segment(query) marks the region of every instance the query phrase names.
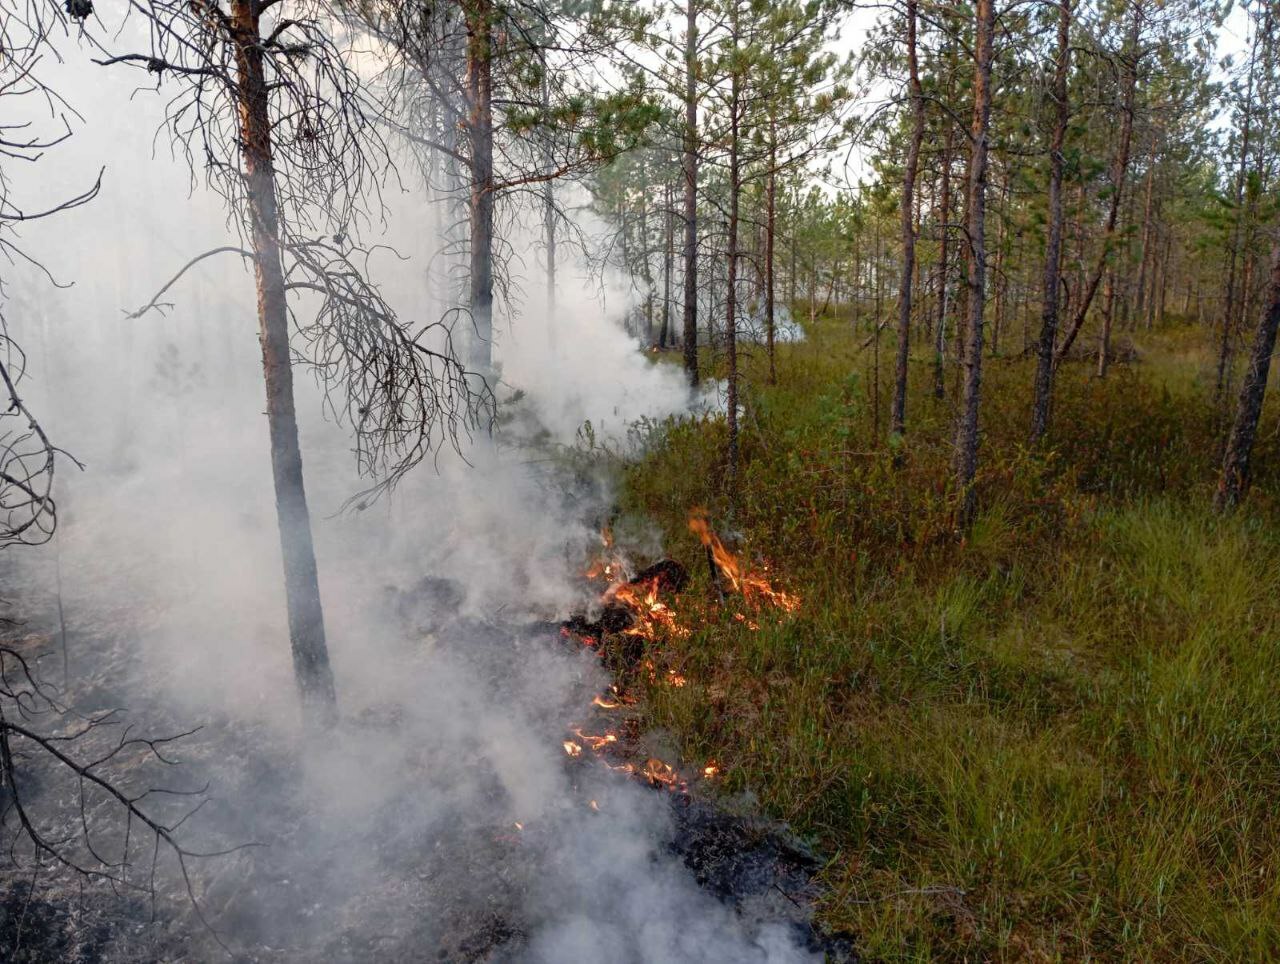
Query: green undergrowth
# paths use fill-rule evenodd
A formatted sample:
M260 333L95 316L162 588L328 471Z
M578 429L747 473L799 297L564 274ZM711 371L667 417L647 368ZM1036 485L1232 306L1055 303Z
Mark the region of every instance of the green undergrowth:
M686 524L691 507L706 506L726 541L804 600L795 615L711 605L708 574L699 564L688 596L693 632L661 643L661 658L688 681L674 687L659 673L644 702L649 723L675 733L689 762L718 764L726 792L748 791L829 853L823 922L853 933L870 959L1035 960L1260 960L1280 955L1280 532L1272 502L1279 462L1274 415L1260 433L1257 484L1243 512L1224 520L1209 510L1221 421L1209 399L1202 336L1181 328L1137 337L1137 357L1098 381L1084 363L1064 366L1049 444L1034 452L1025 446L1033 362L1023 357L990 359L985 384L979 520L964 540L953 529L948 467L956 372L947 370L947 398L933 399L930 359L913 359L907 440L896 448L885 440L891 346L886 334L878 356L844 320L821 319L805 344L779 346L777 387L766 386L763 348L747 358L742 470L732 493L724 476L722 420L670 423L651 433L647 452L623 469L622 513L657 521L673 554L689 562L703 557Z

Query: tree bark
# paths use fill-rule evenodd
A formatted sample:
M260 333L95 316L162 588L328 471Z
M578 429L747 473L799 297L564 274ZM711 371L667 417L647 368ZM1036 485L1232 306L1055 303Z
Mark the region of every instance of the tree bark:
M249 0L231 0L231 19L237 71L236 86L241 132L240 154L244 166L254 259L257 302L278 525L283 562L289 628L294 668L306 722L325 725L337 715L334 683L328 655L309 512L306 499L294 399L285 284L282 261L280 223L274 171L269 102L263 64L262 41L256 5Z
M674 267L674 200L669 177L664 189L665 220L664 225L663 316L659 336L659 348L666 349L670 342L671 307L672 303L672 278Z
M945 397L945 367L946 325L949 308L949 275L950 271L949 258L951 193L951 168L955 126L951 119L946 119L947 130L943 148L939 206L940 210L939 223L940 236L939 250L937 312L934 333L934 354L933 393L935 398L940 400Z
M968 239L967 278L968 298L966 342L963 363L962 405L956 436L954 467L959 499L957 522L962 532L971 526L976 510L974 486L978 461L986 264L985 237L985 210L991 103L991 80L995 23L994 0L977 0L975 11L976 24L974 97L968 179L967 214Z
M891 407L890 435L899 438L905 434L906 404L910 350L910 332L912 305L912 285L915 268L914 196L919 157L924 131L924 99L919 75L916 40L918 13L918 0L906 0L907 28L906 40L913 119L913 126L904 169L901 209L903 256L902 274L899 289L899 304L894 394Z
M548 178L543 184L544 231L546 254L546 301L548 316L548 329L551 345L555 346L556 262L557 255L556 218L554 187L552 179ZM541 94L544 113L549 114L550 108L549 86L544 62L544 70L541 83ZM548 172L552 170L553 162L549 144L545 159Z
M736 331L737 274L739 215L741 185L739 136L740 121L741 82L736 67L731 78L729 161L729 216L727 242L726 331L727 393L728 464L727 479L731 498L735 498L739 459L738 416L738 367ZM733 9L733 41L736 45L739 40L737 5Z
M775 348L775 273L774 268L776 221L776 145L774 141L776 134L771 121L769 169L766 188L765 249L764 253L765 269L765 290L764 294L766 323L767 349L769 365L768 384L773 385L777 382Z
M495 202L494 189L492 108L492 0L470 0L467 6L467 82L469 109L467 124L470 144L471 181L470 190L470 307L472 322L471 362L481 373L492 370L493 303L493 276L492 261L494 206Z
M696 71L698 30L697 25L697 0L687 0L686 14L687 18L685 60L685 115L683 157L684 195L684 298L683 339L684 365L691 387L697 387L699 379L697 332L697 218L698 144Z
M1054 358L1058 324L1062 244L1064 221L1063 207L1064 143L1070 116L1068 85L1070 66L1070 30L1072 15L1071 0L1060 0L1057 37L1057 50L1053 88L1055 104L1055 121L1049 153L1050 169L1048 196L1049 219L1044 272L1042 309L1030 439L1033 444L1038 443L1048 429L1054 372Z
M1251 454L1264 401L1271 360L1280 323L1280 241L1273 249L1273 265L1267 298L1256 330L1249 363L1240 391L1235 419L1227 443L1215 504L1219 510L1227 511L1235 507L1243 497L1248 486Z

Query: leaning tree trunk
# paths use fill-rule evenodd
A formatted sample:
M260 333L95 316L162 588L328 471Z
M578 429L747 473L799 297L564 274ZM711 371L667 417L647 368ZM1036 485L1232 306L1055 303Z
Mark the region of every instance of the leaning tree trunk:
M962 407L956 435L954 467L959 498L957 521L961 530L967 530L973 521L976 507L974 484L978 460L986 263L985 240L985 210L995 13L994 0L977 0L975 13L976 23L974 99L971 135L971 150L968 176L967 219L968 240L967 279L968 296L966 342L963 363Z
M697 0L687 0L687 20L685 62L685 121L683 137L684 213L684 296L683 339L684 365L691 386L696 387L699 381L697 331L697 216L698 146L696 69L697 55Z
M924 98L919 76L916 44L918 0L907 0L907 49L913 118L913 127L905 163L901 204L901 217L903 261L900 285L894 395L891 407L890 436L901 437L905 432L905 422L910 346L910 333L912 302L912 285L915 268L914 192L920 151L924 132Z
M281 249L281 231L275 181L268 94L263 65L262 42L256 5L249 0L232 0L231 13L237 72L235 93L241 120L241 157L245 171L258 300L258 312L277 515L284 570L288 619L294 667L305 718L311 723L330 723L336 708L333 677L328 657L315 554L305 492L293 390L286 296Z
M1280 240L1273 250L1273 266L1267 299L1256 331L1249 363L1240 392L1235 419L1227 444L1215 504L1221 510L1230 510L1241 500L1248 485L1251 454L1263 405L1271 361L1280 322Z
M1138 61L1140 56L1139 46L1143 9L1141 0L1134 3L1133 14L1126 43L1127 53L1123 99L1118 146L1113 166L1110 204L1104 232L1102 248L1074 314L1072 322L1056 355L1058 362L1064 358L1081 330L1111 256L1115 241L1125 182L1128 175L1134 119Z
M473 329L471 359L473 365L483 373L492 369L493 306L493 279L494 181L492 113L492 32L490 0L472 0L467 9L467 81L469 113L467 123L470 146L471 181L470 192L470 310Z

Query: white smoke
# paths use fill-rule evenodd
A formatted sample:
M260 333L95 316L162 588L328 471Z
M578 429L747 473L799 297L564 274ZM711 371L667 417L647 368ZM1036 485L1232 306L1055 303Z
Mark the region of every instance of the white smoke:
M167 313L127 319L186 259L228 240L225 212L164 149L152 151L162 98L131 94L136 74L95 68L71 48L59 84L90 123L14 185L34 200L52 200L107 168L102 195L92 204L26 231L28 250L75 287L53 290L33 271L21 271L12 283L11 330L30 355L29 401L56 442L86 463L83 474L64 464L58 486L63 519L55 545L20 559L29 603L50 608L57 579L70 633L73 691L126 704L134 716L210 726L186 751L194 778L211 777L218 800L199 832L271 845L201 867L201 897L231 946L246 940L256 954L292 959L380 957L380 945L340 943L352 933L448 944L451 922L480 913L498 898L519 902L527 938L501 953L534 961L780 961L804 958L781 929L748 927L698 886L664 846L669 820L660 796L608 773L566 773L557 736L608 682L590 655L514 636L507 627L529 618L562 616L579 600L572 576L608 499L607 482L589 477L568 488L554 484L527 450L482 438L414 473L394 494L359 513L338 511L360 486L344 428L323 420L315 386L298 377L303 452L331 654L345 724L321 747L300 738L285 621L251 276L233 254L205 263L173 290ZM498 338L504 384L526 393L525 410L566 443L585 420L619 434L633 417L678 415L691 405L679 370L647 361L621 330L622 298L599 302L590 283L564 278L554 319L529 305ZM410 318L429 320L423 197L393 196L387 236L409 259L374 262L392 299ZM483 863L493 826L525 826L529 858L507 873ZM462 587L461 620L413 610L425 576L446 577ZM193 957L211 953L196 934Z

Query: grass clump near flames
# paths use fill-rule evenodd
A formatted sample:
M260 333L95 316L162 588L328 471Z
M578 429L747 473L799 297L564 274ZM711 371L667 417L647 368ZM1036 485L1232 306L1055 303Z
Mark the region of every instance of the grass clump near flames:
M696 613L660 641L663 658L684 682L671 687L659 673L642 688L645 723L676 733L686 762L715 761L725 792L752 791L771 814L788 820L827 852L825 923L856 934L863 954L882 959L1263 959L1280 955L1280 596L1280 527L1274 499L1280 455L1274 411L1261 427L1255 487L1244 510L1224 520L1209 508L1220 435L1204 380L1210 361L1189 332L1173 326L1139 339L1137 360L1099 382L1081 365L1064 365L1051 444L1038 453L1026 449L1032 358L995 359L986 383L981 516L965 543L955 538L948 486L952 401L932 398L929 358L913 361L909 438L897 454L887 444L888 374L881 369L878 414L872 353L844 319L824 318L804 342L778 346L779 385L767 389L763 356L749 363L742 466L736 493L725 490L722 421L670 423L624 471L623 511L658 520L670 554L689 564ZM732 600L716 605L700 537L688 525L690 506L704 506L744 559L770 562L774 583L803 604L739 617Z

